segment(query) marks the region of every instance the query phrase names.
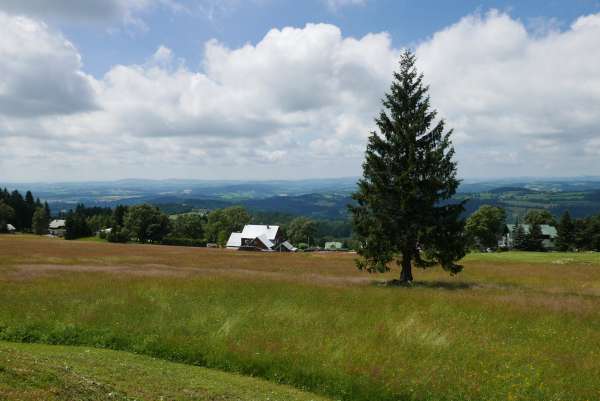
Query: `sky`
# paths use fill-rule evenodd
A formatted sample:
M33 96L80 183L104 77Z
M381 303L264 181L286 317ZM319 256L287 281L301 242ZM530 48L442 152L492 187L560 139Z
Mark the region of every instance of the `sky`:
M600 175L600 0L441 1L425 0L104 0L0 0L0 182L82 181L130 178L241 179L292 179L360 176L365 145L403 49L415 51L418 66L430 88L431 103L451 129L460 178L532 177Z

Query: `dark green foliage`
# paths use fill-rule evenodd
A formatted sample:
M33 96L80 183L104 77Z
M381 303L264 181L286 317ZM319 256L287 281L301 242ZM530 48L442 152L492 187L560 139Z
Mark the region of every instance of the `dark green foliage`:
M482 206L466 220L465 231L471 245L487 248L497 248L498 240L504 232L506 216L504 209L487 205Z
M304 217L295 217L284 229L286 238L294 244L301 243L306 243L310 245L316 245L317 224L314 220Z
M524 223L531 225L547 225L556 226L557 224L555 219L553 215L547 210L531 210L527 212L524 218Z
M203 215L190 213L191 214L180 215L171 220L171 230L170 237L174 238L196 240L200 240L204 238L204 226L207 221L207 217Z
M32 218L32 229L35 234L42 235L48 233L48 227L50 220L50 218L45 208L43 207L38 207L35 211Z
M13 208L0 199L0 232L7 232L7 224L11 224L14 220L15 216L15 212Z
M525 250L529 251L533 251L540 252L545 251L543 244L543 237L542 230L540 224L535 223L529 225L529 231L525 237Z
M65 220L65 234L64 238L67 240L72 240L85 237L88 237L92 235L92 232L87 224L87 220L85 214L83 212L84 206L82 205L78 205L75 211L70 211L67 216Z
M114 227L112 227L112 230L107 234L106 235L106 239L108 242L121 243L125 243L129 241L131 237L131 233L125 228L118 226Z
M217 243L222 246L226 244L227 240L232 232L240 232L246 224L250 223L251 217L244 207L237 206L227 208L214 210L208 214L208 220L205 229L205 234L207 242Z
M112 218L111 214L101 213L103 214L95 214L87 218L86 220L91 232L95 233L103 229L110 228L112 225Z
M140 242L159 242L168 234L170 221L167 216L160 211L157 207L145 204L130 207L124 218L124 227Z
M113 226L120 227L124 226L124 219L126 214L128 210L128 207L123 205L118 205L114 210L112 216L112 222Z
M453 204L446 203L456 192L459 182L456 177L456 164L453 160L454 152L450 139L452 131L445 132L444 120L436 122L436 111L431 109L427 88L423 83L423 76L416 71L414 55L407 51L401 57L399 72L394 74L394 81L383 101L384 109L376 120L379 132L373 132L369 138L363 170L363 177L358 183L358 191L352 196L358 205L349 207L352 216L355 235L361 242L359 268L372 272L388 271L388 263L395 259L402 267L400 282L412 282L412 261L422 268L438 263L453 274L459 272L462 267L455 262L465 255L464 221L460 217L464 210L463 203Z
M562 251L569 251L575 249L575 226L568 211L565 211L560 220L557 226L557 233L556 246L557 250Z
M525 231L523 227L520 223L518 218L517 218L512 234L513 241L512 248L519 250L525 250L527 246L527 237Z
M585 238L587 239L586 250L600 251L600 213L599 215L593 216L587 219L585 234Z

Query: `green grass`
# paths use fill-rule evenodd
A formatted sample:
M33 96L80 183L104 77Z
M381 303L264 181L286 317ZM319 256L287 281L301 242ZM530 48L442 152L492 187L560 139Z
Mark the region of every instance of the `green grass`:
M289 387L275 384L266 381L199 367L194 367L129 353L84 347L20 344L0 342L0 400L90 401L177 400L209 400L232 401L250 400L291 401L325 401L325 398Z
M475 262L500 263L504 264L511 263L524 263L574 265L580 264L597 265L600 267L600 253L596 252L565 253L559 252L534 252L513 251L509 252L479 253L469 253L463 262Z
M89 237L85 237L77 239L77 241L88 242L93 242L104 243L109 242L105 239L103 239L97 236L91 236Z
M438 269L414 272L417 282L413 288L385 288L368 281L380 278L355 271L352 254L322 254L274 255L139 245L118 245L16 238L0 240L0 253L6 256L0 268L0 339L20 342L77 345L130 351L152 357L259 377L343 400L600 400L600 261L596 254L522 253L472 254L465 259L465 271L454 278ZM29 253L35 262L26 262Z

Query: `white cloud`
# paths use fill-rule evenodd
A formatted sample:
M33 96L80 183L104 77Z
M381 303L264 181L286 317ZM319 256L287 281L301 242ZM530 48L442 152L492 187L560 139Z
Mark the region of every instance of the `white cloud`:
M132 26L145 31L147 27L140 15L150 9L159 7L175 12L188 12L187 8L177 0L0 0L0 9L11 14L23 15L44 20L54 19L64 21L86 24L92 22L110 26L114 24Z
M366 139L380 106L380 99L388 88L401 49L394 49L387 34L370 34L360 38L344 37L336 26L312 23L303 28L271 29L260 42L233 49L213 40L205 44L202 69L191 69L163 45L141 65L116 65L98 81L83 74L77 50L59 34L30 18L4 17L9 19L0 26L0 49L12 49L11 59L22 60L22 67L10 69L10 79L0 80L0 93L11 93L10 99L27 98L28 91L14 91L13 82L29 82L37 98L48 99L46 108L38 111L19 106L0 116L0 145L5 151L4 164L11 166L4 179L82 179L133 176L159 177L264 178L358 175ZM528 32L524 24L502 13L468 16L417 46L418 63L431 87L432 103L456 130L454 138L459 158L460 175L474 175L600 174L597 158L600 117L600 56L595 52L600 34L600 14L581 18L565 31ZM65 96L61 89L87 87L72 103L57 100ZM52 64L55 87L43 80L45 66ZM29 26L35 26L38 33L27 36ZM29 38L22 47L14 44L23 37Z
M582 174L600 174L600 165L585 157L583 150L588 139L600 136L600 54L596 51L600 35L600 14L579 18L564 32L548 29L543 35L538 31L530 33L521 22L499 12L492 11L485 15L472 15L436 34L417 48L418 63L430 84L433 103L457 131L457 147L465 161L466 174L475 175L477 171L487 175ZM508 154L517 150L520 155L518 164L508 168L501 163L489 163L477 156L485 148ZM546 163L551 156L553 163Z
M72 44L59 34L52 31L43 23L24 17L13 17L0 12L0 115L26 117L49 114L69 114L95 108L94 92L92 86L92 79L82 72L80 56Z

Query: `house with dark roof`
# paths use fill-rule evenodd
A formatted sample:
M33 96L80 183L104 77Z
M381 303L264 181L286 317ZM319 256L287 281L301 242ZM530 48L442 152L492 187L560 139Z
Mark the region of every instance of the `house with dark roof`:
M545 249L553 249L555 246L555 241L557 237L557 231L554 226L546 225L540 225L542 233L543 240L542 244ZM517 225L513 224L506 224L506 230L507 232L502 238L499 242L500 247L512 248L514 245L514 231ZM531 225L526 224L520 224L525 234L529 234Z

